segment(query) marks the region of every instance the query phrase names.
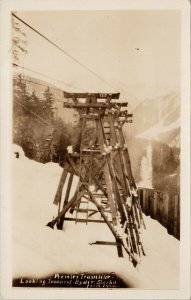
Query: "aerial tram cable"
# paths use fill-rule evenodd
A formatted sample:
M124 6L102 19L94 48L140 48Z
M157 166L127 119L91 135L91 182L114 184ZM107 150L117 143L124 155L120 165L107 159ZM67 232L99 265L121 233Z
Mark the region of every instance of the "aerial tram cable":
M80 91L86 92L86 91L73 85L73 84L71 85L64 82L51 77L39 72L33 70L29 68L23 67L15 63L13 63L13 66L16 67L23 69L23 68L28 71L36 74L47 78L55 81L56 82L60 83L66 86L74 88Z
M35 116L43 123L47 125L52 127L52 124L51 123L47 121L43 118L42 117L35 113L25 105L19 101L15 100L14 101L28 111ZM54 126L54 130L60 133L61 134L63 134L63 132L56 126ZM66 134L68 137L70 136Z
M42 120L40 121L47 125L52 125L52 124L48 122L44 119L35 113L30 109L22 103L20 101L14 100L15 102L21 106L22 106L32 114L38 118L40 120ZM61 134L61 131L60 132Z
M53 42L48 38L33 27L23 20L13 13L12 12L12 16L19 20L21 22L33 31L43 38L55 47L62 52L71 59L79 65L91 73L100 80L106 84L111 88L115 90L115 88L103 78L94 71L92 70L83 63L82 63L77 59L62 48Z

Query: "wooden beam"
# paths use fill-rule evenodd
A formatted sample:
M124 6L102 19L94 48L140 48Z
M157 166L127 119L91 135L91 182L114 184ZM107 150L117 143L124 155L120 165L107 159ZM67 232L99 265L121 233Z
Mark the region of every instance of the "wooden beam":
M123 247L125 250L129 255L132 260L133 265L136 266L138 264L138 260L134 254L132 254L130 250L127 246L122 239L115 230L104 213L103 209L102 208L98 203L94 196L89 189L87 185L86 187L88 192L89 193L92 200L98 209L101 215L111 231L116 239L116 241L119 241L123 246Z
M105 223L105 221L104 220L100 220L94 219L96 220L90 219L88 219L88 222L99 223ZM76 221L83 223L87 223L87 219L83 218L78 218L78 220ZM73 221L77 219L74 218L66 217L65 220L68 221Z
M89 243L91 245L102 245L117 246L121 246L121 243L120 242L116 242L104 241L95 241L97 242Z
M68 202L69 197L71 190L72 183L74 174L72 173L71 172L69 178L66 192L64 201L63 205L63 209L64 207ZM62 216L57 224L57 228L61 230L63 229L64 219L65 215L62 215Z
M79 98L85 98L94 96L95 98L104 99L111 97L109 98L114 99L119 99L120 93L72 93L64 91L63 94L64 94L64 98L74 98L72 97Z
M123 157L124 157L124 161L126 168L127 173L130 185L132 187L135 189L136 189L136 186L134 178L132 172L131 164L129 154L127 147L124 147L125 145L125 141L124 136L122 130L122 128L119 128L119 134L121 146L123 147L122 153Z
M108 103L101 102L95 103L89 102L91 103L79 103L81 102L75 103L76 102L72 103L64 102L63 105L63 107L70 108L106 108L104 109L108 108L108 109L120 107L125 107L129 104L127 102L115 103L112 102Z
M59 183L56 194L55 195L53 203L56 205L61 202L62 192L65 181L68 173L67 173L64 168L59 182Z
M108 202L111 209L111 213L114 226L115 225L117 224L116 218L117 214L114 200L113 196L114 194L112 188L111 176L110 175L108 164L106 163L103 168L104 178L106 185L107 192L108 198ZM101 150L105 151L104 150L104 145L105 143L103 134L103 130L101 121L101 117L99 120L96 120L96 124L98 135L98 140Z
M62 216L66 214L66 213L69 209L71 207L77 203L78 201L83 195L86 191L84 190L78 194L78 197L76 197L76 195L77 191L71 199L64 207L57 216L56 218L55 218L47 224L48 227L53 228L54 228L54 226L59 220Z

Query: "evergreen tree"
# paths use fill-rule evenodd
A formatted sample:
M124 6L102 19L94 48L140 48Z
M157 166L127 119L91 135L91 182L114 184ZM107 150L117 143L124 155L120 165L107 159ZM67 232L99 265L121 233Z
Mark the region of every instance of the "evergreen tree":
M67 148L70 144L71 146L71 137L70 130L68 130L68 126L60 119L54 121L54 130L52 140L52 149L53 161L61 163L64 159L67 152Z
M29 106L31 110L33 112L33 116L34 118L36 114L37 115L40 116L42 112L41 113L42 109L41 106L42 106L41 102L37 96L35 91L34 89L30 97L29 102Z
M14 78L13 83L13 140L21 145L25 126L27 117L30 113L29 111L30 107L27 105L30 98L30 96L28 92L27 91L26 81L22 78L21 74L20 74Z
M179 166L180 168L179 153L179 149L157 142L153 142L153 156L152 160L153 170L153 187L156 189L163 190L167 190L173 192L179 192L180 180L180 171Z
M25 106L29 96L27 92L26 81L22 78L21 73L13 78L13 140L21 145L22 136L23 132L23 126L24 118L26 114L26 110ZM27 54L26 45L27 47L26 35L22 30L21 25L20 23L16 21L14 17L12 17L12 53L13 63L19 63L21 59L22 56Z
M44 101L43 99L44 105L44 117L49 120L49 122L53 121L54 115L53 110L54 98L52 93L49 86L48 88L47 86L47 88L44 93L43 95L44 97Z

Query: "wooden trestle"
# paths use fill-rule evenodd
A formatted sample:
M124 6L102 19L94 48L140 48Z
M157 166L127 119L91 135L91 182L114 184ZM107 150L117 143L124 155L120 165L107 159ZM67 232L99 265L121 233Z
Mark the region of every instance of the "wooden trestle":
M128 150L124 137L122 129L125 122L132 122L131 117L127 110L127 103L119 102L119 94L100 94L78 93L70 93L64 92L64 96L67 102L64 102L64 107L69 107L77 109L80 113L81 131L79 149L67 154L66 161L54 200L54 204L58 205L58 216L46 225L52 228L56 225L58 229L62 229L65 221L74 220L77 222L105 222L108 226L115 238L119 257L123 255L122 248L126 251L134 265L138 264L140 256L145 253L140 239L140 227L145 226L139 201L137 195L137 188L133 177ZM74 174L80 178L74 195L70 199L70 194L74 177ZM62 191L67 181L67 186L63 201L62 197ZM70 213L71 217L66 213Z

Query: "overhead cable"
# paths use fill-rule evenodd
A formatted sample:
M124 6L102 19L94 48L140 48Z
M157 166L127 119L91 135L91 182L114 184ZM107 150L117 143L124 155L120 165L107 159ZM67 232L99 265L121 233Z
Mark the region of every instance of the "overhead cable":
M68 84L64 82L51 77L39 72L33 70L29 68L23 67L15 63L13 63L13 66L16 67L29 71L36 74L47 78L55 81L56 82L57 82L69 87L72 87L80 91L81 91L85 92L86 91L82 89L77 87L72 84Z
M13 16L32 30L47 41L54 46L59 50L82 67L91 73L100 80L109 86L110 88L115 89L114 87L103 78L94 71L90 69L90 68L70 54L65 50L59 46L37 30L26 22L13 13L12 14Z

